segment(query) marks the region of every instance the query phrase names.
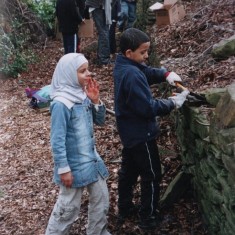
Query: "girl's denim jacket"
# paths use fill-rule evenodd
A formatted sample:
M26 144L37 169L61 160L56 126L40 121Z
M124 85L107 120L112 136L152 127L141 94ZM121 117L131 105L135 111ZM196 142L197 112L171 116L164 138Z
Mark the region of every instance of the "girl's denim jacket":
M53 101L50 106L51 118L51 144L54 161L54 183L61 185L60 176L59 174L65 173L71 170L73 177L73 182L72 187L82 187L94 182L98 181L99 174L103 178L108 178L108 171L103 161L97 152L95 146L95 140L93 126L93 122L98 125L104 124L106 110L104 105L94 106L88 98L81 104L75 104L70 110L62 103L58 101Z

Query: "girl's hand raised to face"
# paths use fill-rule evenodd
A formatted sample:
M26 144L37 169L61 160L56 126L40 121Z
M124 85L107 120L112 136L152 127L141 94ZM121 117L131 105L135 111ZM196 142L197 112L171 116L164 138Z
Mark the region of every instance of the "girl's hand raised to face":
M85 86L85 91L88 97L92 102L92 103L97 104L99 103L99 85L97 81L92 78L90 78L88 82L86 88Z

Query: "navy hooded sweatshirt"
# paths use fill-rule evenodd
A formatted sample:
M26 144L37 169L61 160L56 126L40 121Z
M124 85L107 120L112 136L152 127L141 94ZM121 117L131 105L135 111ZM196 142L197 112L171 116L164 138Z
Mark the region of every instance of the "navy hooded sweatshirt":
M117 56L113 73L114 80L115 110L116 121L118 130L123 146L127 148L131 148L139 143L149 141L157 137L160 133L158 124L156 120L156 116L162 116L170 113L174 109L174 105L173 101L166 99L157 99L153 98L150 88L152 84L164 82L165 80L164 74L167 72L164 68L159 69L146 66L129 59L121 54Z

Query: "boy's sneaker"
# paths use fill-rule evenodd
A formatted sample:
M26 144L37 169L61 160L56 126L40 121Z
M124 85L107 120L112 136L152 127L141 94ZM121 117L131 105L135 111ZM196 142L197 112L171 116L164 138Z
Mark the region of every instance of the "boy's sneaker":
M154 216L150 216L152 217L149 217L145 219L141 219L138 225L139 228L143 230L154 230L157 226L157 218Z
M134 206L130 208L127 213L123 214L118 214L117 219L117 226L122 226L124 224L125 220L133 218L138 216L138 212L139 210L137 206Z

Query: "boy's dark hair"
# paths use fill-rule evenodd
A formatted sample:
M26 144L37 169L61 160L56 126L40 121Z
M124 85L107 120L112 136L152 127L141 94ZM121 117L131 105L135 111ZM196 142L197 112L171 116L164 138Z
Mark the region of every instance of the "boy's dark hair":
M120 51L124 54L129 49L133 51L134 51L142 44L148 42L150 42L150 39L147 34L140 30L135 28L130 28L126 30L122 33L122 34L120 38L120 43L119 48L120 46Z

